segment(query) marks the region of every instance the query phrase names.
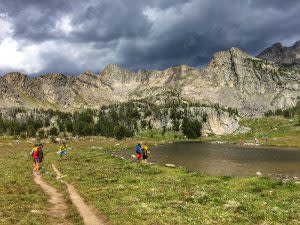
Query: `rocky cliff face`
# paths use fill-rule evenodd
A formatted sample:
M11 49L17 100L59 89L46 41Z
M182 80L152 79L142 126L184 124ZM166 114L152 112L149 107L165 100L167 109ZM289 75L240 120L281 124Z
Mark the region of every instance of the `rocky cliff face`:
M218 104L224 107L237 108L242 116L260 116L267 110L294 106L300 96L300 67L282 67L276 63L253 57L236 48L216 53L210 63L203 70L185 65L169 68L162 71L157 70L132 72L114 65L108 65L99 75L88 71L77 76L66 76L62 74L50 74L32 77L19 73L9 73L0 77L0 108L22 107L29 108L51 108L69 111L82 108L98 108L102 105L123 102L133 99L151 99L158 104L166 94L176 90L176 95L191 102L204 103L208 105ZM299 42L292 49L298 49ZM282 48L277 46L276 54Z
M212 60L202 73L201 78L195 78L191 84L185 86L186 89L185 94L196 101L202 101L212 103L216 102L225 107L231 106L238 109L241 114L247 116L257 116L262 115L264 111L271 109L291 107L295 105L300 95L300 70L289 68L282 68L274 63L255 58L250 56L238 49L233 48L228 51L216 53Z
M293 64L295 63L300 64L300 41L296 41L292 46L288 47L284 46L280 43L276 43L274 44L270 47L266 49L256 57L274 62L282 65L283 64Z

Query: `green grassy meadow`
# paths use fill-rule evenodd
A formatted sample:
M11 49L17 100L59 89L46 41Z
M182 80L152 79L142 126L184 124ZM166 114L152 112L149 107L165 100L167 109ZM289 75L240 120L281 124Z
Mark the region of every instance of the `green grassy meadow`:
M104 213L113 224L237 224L300 224L300 201L299 196L300 186L290 182L286 183L262 177L251 177L241 178L204 176L198 173L188 171L183 168L174 169L153 165L138 164L129 160L124 160L110 156L106 151L112 149L133 147L141 138L131 139L123 141L93 137L77 142L71 143L75 150L69 151L68 160L59 160L55 146L49 146L48 160L55 163L62 173L67 175L64 179L75 186L86 200L90 204L100 211Z
M74 148L68 152L68 160L61 160L57 152L58 144L45 143L45 161L42 165L46 168L42 175L44 180L58 189L64 196L69 207L68 220L73 224L83 224L75 209L68 198L65 186L55 179L55 175L50 164L54 163L65 176L66 181L73 184L89 204L105 215L112 224L126 225L133 224L226 224L300 224L300 186L292 182L284 182L262 177L246 177L242 178L228 177L205 176L195 172L190 172L183 168L168 168L155 165L139 164L131 161L113 157L109 154L109 150L118 149L133 149L138 142L148 143L150 147L155 145L184 140L183 136L179 133L167 132L163 137L159 131L145 131L133 138L119 141L111 138L97 137L87 137L79 140L68 141L68 145ZM34 182L32 175L32 160L29 154L34 140L30 141L22 140L20 144L16 144L12 139L0 137L0 167L1 172L0 187L0 224L49 224L53 222L47 211L49 205L48 198ZM263 119L245 120L241 121L242 126L252 127L252 132L247 134L231 135L220 137L210 137L201 140L219 140L237 143L241 140L250 142L255 137L262 140L267 134L268 142L261 144L284 146L300 146L300 126L295 126L298 118L286 119L282 117L269 117Z

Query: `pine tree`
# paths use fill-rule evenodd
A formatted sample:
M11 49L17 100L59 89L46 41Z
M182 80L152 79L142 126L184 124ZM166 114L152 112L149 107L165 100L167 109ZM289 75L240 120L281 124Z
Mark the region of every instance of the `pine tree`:
M187 137L188 138L194 139L200 137L201 135L201 123L197 120L191 120L187 118L185 118L182 123L182 130L183 132Z
M41 139L45 138L45 131L46 130L42 129L38 131L38 137Z
M57 136L59 133L57 127L52 127L49 131L49 135L53 136Z
M31 124L27 126L27 136L30 137L36 137L36 133L37 131L35 127Z

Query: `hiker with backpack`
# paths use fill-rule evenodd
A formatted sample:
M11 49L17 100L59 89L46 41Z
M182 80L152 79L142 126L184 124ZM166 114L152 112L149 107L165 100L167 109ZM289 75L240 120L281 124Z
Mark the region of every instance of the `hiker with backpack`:
M61 155L60 156L62 160L64 158L62 157L67 155L67 147L65 142L64 141L60 147L59 146L59 151L57 152Z
M140 162L142 158L142 152L141 143L138 143L138 144L135 148L137 161Z
M149 152L147 143L145 143L142 148L141 151L142 149L142 158L144 163L147 163L148 157L150 152Z
M42 150L44 145L42 144L38 144L36 143L33 148L31 152L32 158L33 156L34 164L34 168L33 172L37 175L39 175L40 163L42 162L43 158L43 150Z

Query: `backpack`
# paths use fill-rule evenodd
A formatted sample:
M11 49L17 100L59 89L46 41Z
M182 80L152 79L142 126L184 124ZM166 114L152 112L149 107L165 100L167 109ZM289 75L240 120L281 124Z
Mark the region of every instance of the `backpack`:
M41 163L43 159L44 154L43 156L43 151L41 147L39 148L38 149L38 153L37 153L40 160Z
M137 145L135 149L137 154L141 154L141 148L138 144L138 147Z
M38 153L39 149L38 147L34 147L31 152L31 156L32 154L33 158L37 158L38 157Z

